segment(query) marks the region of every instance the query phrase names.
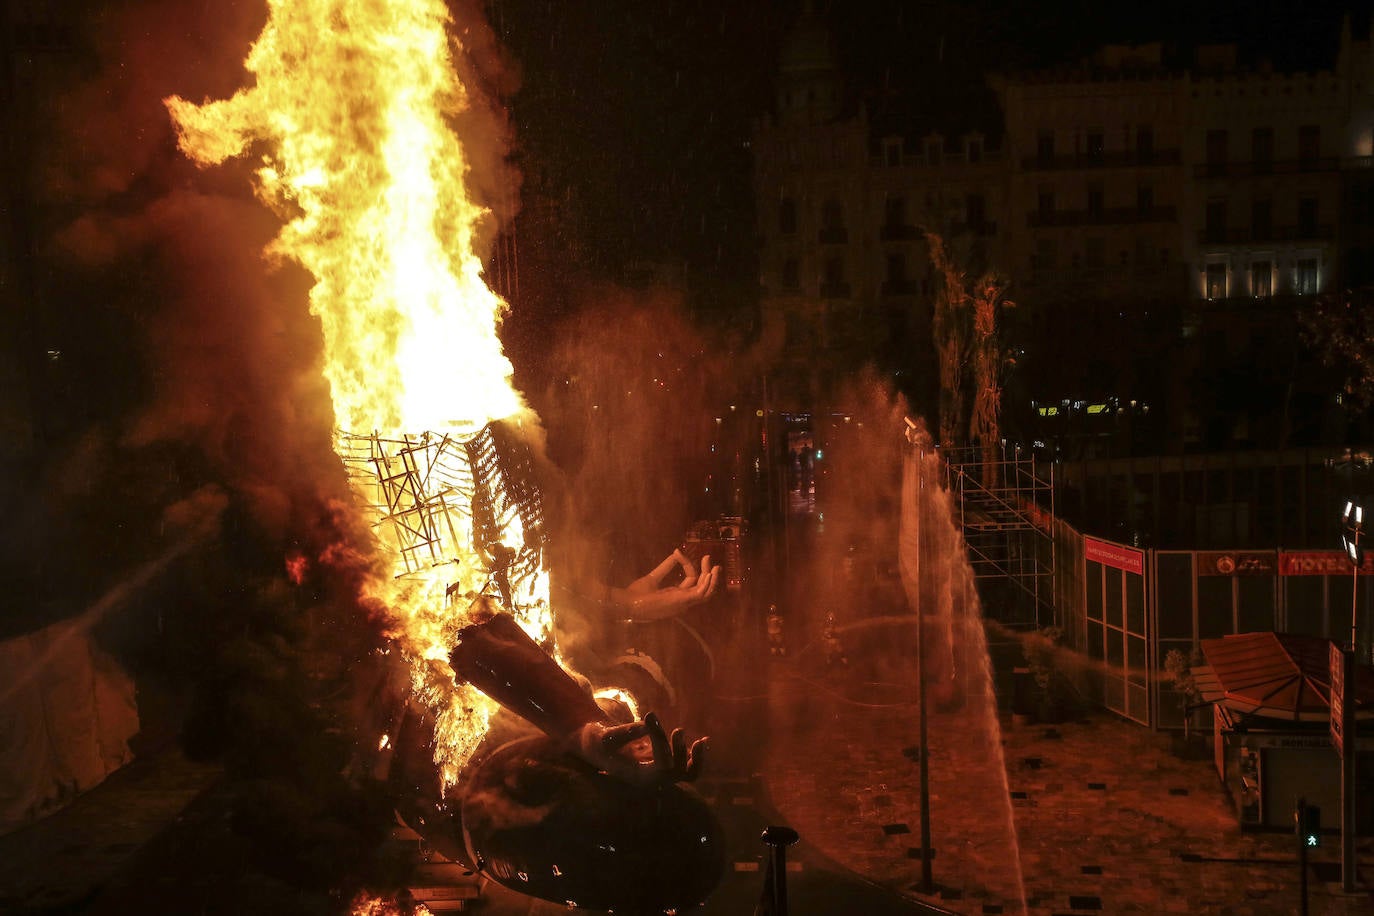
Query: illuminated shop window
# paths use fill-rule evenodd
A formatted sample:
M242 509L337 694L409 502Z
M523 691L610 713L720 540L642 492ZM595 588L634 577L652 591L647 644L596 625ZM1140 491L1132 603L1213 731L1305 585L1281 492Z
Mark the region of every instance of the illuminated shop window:
M1318 293L1319 283L1319 272L1317 259L1313 258L1298 259L1295 274L1295 291L1301 295L1312 295Z
M1210 300L1227 298L1227 269L1225 263L1210 263L1206 266L1205 283L1205 297Z

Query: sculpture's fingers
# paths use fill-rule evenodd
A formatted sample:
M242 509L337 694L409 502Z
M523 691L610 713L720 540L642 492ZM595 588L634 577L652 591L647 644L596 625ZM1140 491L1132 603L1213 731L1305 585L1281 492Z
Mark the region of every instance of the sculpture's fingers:
M682 774L686 772L688 760L688 749L685 732L682 727L674 729L670 736L670 741L672 757L672 769L674 773Z
M656 769L661 770L670 768L672 763L672 755L671 744L662 724L656 714L651 712L645 717L644 721L653 749L653 765Z
M687 556L681 548L675 550L669 560L675 560L682 570L685 577L692 577L696 576L697 572L696 566Z
M694 781L700 774L705 764L707 754L709 737L703 736L692 743L687 753L687 763L683 773L685 781Z

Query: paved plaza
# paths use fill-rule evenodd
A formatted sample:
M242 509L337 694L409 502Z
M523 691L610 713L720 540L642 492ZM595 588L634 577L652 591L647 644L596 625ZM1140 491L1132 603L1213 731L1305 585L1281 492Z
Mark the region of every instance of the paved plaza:
M891 889L965 914L1173 913L1257 916L1299 912L1300 888L1295 839L1290 834L1242 832L1209 759L1182 759L1170 751L1169 737L1105 713L1051 726L1014 723L975 696L963 710L928 717L933 895L921 894L917 707L894 689L888 703L854 699L859 693L840 678L805 679L781 664L773 672L771 706L778 713L767 767L769 802L820 853ZM1371 894L1339 895L1339 836L1330 833L1311 856L1308 911L1315 915L1374 913ZM1359 848L1365 880L1374 879L1374 845L1365 839Z

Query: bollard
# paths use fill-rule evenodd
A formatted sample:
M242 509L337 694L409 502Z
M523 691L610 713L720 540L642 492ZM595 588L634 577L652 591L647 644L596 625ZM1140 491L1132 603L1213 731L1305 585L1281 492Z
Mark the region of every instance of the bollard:
M770 847L769 859L765 875L765 884L759 905L756 909L755 916L788 916L786 857L786 847L795 844L799 839L799 834L794 830L785 826L769 826L762 832L761 840Z

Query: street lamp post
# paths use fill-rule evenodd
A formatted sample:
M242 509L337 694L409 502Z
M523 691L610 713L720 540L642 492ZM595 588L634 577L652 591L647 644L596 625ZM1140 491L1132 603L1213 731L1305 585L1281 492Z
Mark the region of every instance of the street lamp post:
M1346 553L1352 564L1352 596L1351 629L1349 647L1352 651L1358 651L1357 635L1357 615L1358 575L1363 565L1365 549L1360 542L1363 524L1363 510L1360 504L1351 499L1347 501L1342 517L1343 534L1342 539Z
M1341 716L1341 769L1342 892L1348 894L1355 893L1356 871L1355 841L1356 819L1356 759L1358 744L1354 714L1352 685L1357 677L1356 652L1358 644L1357 618L1358 578L1364 562L1365 549L1361 542L1363 523L1363 508L1353 499L1349 499L1342 514L1342 539L1346 554L1352 565L1352 603L1349 647L1344 653L1338 698L1333 696L1333 714L1338 702Z
M915 650L918 715L918 735L917 748L921 857L921 872L920 891L928 895L934 892L930 813L927 690L924 677L925 627L925 610L922 596L921 559L925 480L926 440L917 424L907 418L906 439L914 447L906 456L907 467L904 471L903 526L909 526L903 533L903 541L910 544L911 592L910 599L914 601L916 613L916 629Z

